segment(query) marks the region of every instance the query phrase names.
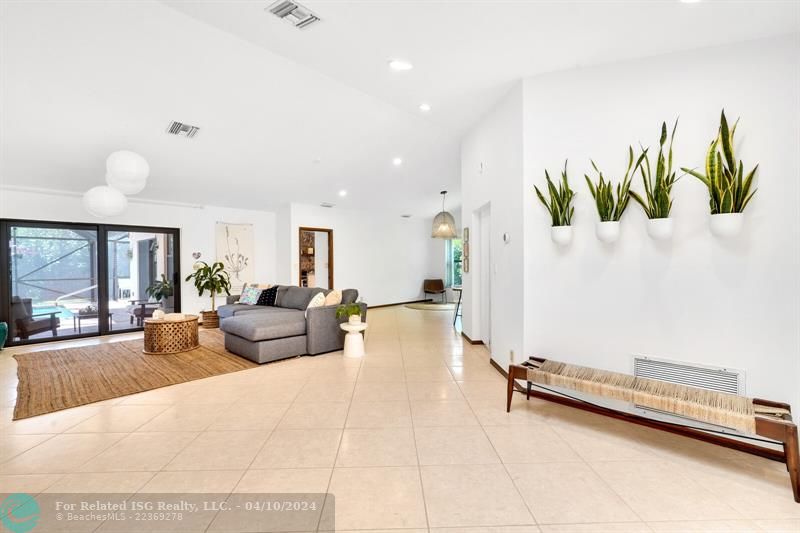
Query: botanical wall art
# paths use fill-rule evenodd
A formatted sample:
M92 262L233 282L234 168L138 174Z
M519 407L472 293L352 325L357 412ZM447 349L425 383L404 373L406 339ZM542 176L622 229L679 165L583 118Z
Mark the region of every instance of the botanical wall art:
M561 180L557 188L551 179L547 170L545 172L549 202L538 188L534 186L535 191L540 201L550 213L552 225L551 232L551 237L557 244L566 245L571 241L572 236L571 225L572 217L574 213L574 207L572 203L575 193L569 186L567 172L567 161L565 161L564 168L561 174Z
M683 171L697 178L705 184L708 189L712 232L719 236L731 236L737 234L741 229L743 221L742 213L756 192L756 188L751 191L758 164L745 174L743 161L736 161L734 150L734 137L738 121L730 129L723 109L721 113L720 124L716 138L710 143L705 160L705 175L695 169L682 168Z
M254 280L254 232L252 224L231 224L223 222L216 222L216 260L223 263L225 270L230 276L231 288L235 294L240 292L246 282Z
M630 198L629 192L632 175L631 171L633 167L634 155L633 148L629 146L627 169L621 182L616 185L616 199L613 185L610 179L606 181L602 173L593 160L590 160L593 168L598 175L598 182L594 182L585 174L585 179L593 198L600 219L596 226L596 234L601 241L609 243L617 240L619 236L619 222L628 205Z

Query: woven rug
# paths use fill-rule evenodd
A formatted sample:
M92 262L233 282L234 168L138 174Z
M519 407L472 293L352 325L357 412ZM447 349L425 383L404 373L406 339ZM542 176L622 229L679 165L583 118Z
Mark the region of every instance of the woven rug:
M200 347L189 352L167 355L148 355L142 353L142 339L14 355L18 365L17 400L14 411L14 420L22 419L82 405L194 380L256 367L257 364L228 352L224 349L222 333L218 329L200 331Z
M455 304L451 303L411 303L404 306L411 309L420 310L447 311L455 311Z

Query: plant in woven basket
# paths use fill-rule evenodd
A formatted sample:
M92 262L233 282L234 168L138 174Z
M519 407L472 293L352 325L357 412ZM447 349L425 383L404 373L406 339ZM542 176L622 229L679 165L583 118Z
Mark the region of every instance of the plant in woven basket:
M721 113L719 130L716 138L710 143L705 160L705 175L693 169L682 168L683 171L697 178L705 184L708 189L710 197L710 211L711 215L743 212L757 190L751 190L753 180L759 164L745 175L743 162L739 160L737 164L734 152L734 137L738 121L730 129L723 109Z
M665 121L662 125L658 154L655 169L652 168L648 153L649 148L642 148L642 153L634 170L635 175L637 168L640 172L645 191L643 197L631 189L629 193L630 197L640 204L649 219L658 219L669 218L673 202L671 197L672 187L677 180L676 173L672 170L673 154L673 142L678 123L676 118L669 141L669 146L666 155L664 150L667 137L667 127Z
M186 277L186 281L193 280L199 296L203 296L206 291L210 292L212 305L212 312L216 311L215 300L215 295L224 293L229 295L231 286L229 275L225 270L222 262L216 262L210 265L202 261L199 261L194 264L194 269L193 273Z
M549 202L538 188L534 186L535 191L539 199L551 215L552 223L552 227L566 226L570 226L574 209L571 205L575 192L569 187L567 172L567 161L565 161L564 169L561 173L561 181L557 188L551 179L547 170L545 170L549 200Z
M616 198L615 198L613 185L610 179L606 181L602 172L598 168L592 159L591 164L598 176L598 180L595 184L588 175L584 175L587 184L594 199L599 217L601 222L615 222L620 220L628 205L630 197L629 192L631 180L633 176L632 172L634 156L633 148L629 146L629 154L628 165L622 181L616 185Z

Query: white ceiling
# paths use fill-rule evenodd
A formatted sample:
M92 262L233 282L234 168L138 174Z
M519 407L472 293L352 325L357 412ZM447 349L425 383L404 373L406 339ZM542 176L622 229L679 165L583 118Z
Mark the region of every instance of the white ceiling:
M82 191L103 181L105 157L113 150L128 149L142 153L152 165L151 180L141 197L215 205L267 208L289 201L312 203L327 201L349 207L428 215L437 209L440 189L451 189L450 205L458 204L460 138L469 126L493 105L517 79L537 73L791 32L800 29L797 2L662 2L421 1L304 1L324 20L302 32L264 11L272 0L63 1L0 2L0 48L2 96L0 119L0 184ZM172 119L200 126L201 131L192 141L163 133ZM394 57L409 59L416 68L403 74L390 71L385 62ZM426 116L416 108L424 100L434 107ZM395 155L405 160L400 168L390 164ZM349 190L346 199L336 196L339 189Z
M430 102L432 110L426 119L442 126L451 134L459 136L498 101L516 80L540 73L752 39L800 30L800 1L706 0L691 4L673 0L344 0L298 0L323 19L302 32L264 10L273 0L232 2L224 0L161 0L180 11L307 66L418 116L420 102ZM387 60L398 57L413 62L414 70L398 73L387 69Z

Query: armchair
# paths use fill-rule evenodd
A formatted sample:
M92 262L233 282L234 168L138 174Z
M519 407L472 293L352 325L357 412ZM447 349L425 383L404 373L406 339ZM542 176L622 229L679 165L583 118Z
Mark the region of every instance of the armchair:
M27 340L33 335L47 331L51 331L55 338L58 334L58 329L60 325L60 320L58 316L58 311L33 314L32 301L30 298L21 298L13 295L11 303L11 310L12 326L13 330L11 334L12 338L19 337L20 340Z

